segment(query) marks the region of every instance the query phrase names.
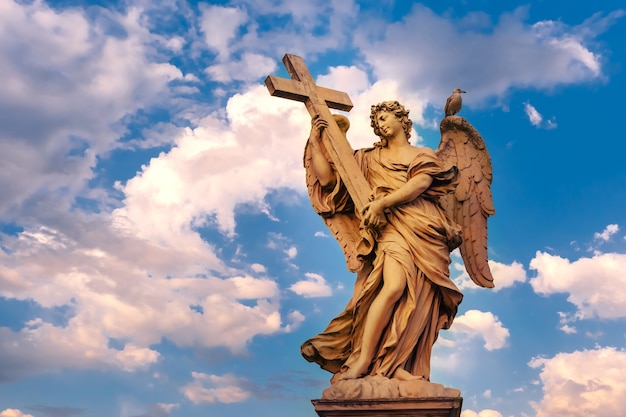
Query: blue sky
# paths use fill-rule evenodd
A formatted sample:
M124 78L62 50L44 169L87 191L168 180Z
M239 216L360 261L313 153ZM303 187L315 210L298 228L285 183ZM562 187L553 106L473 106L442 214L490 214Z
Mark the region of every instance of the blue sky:
M368 120L370 104L396 98L411 109L417 145L437 147L443 103L454 87L466 89L462 114L481 132L493 159L495 217L490 219L489 251L497 289L487 290L471 286L456 253L450 271L465 295L452 330L442 332L434 351L432 381L462 390L465 417L604 417L620 415L626 406L626 211L626 177L622 95L626 88L626 17L615 1L600 0L564 7L560 2L449 2L250 0L192 3L177 0L109 2L0 0L0 340L0 417L315 416L310 399L319 398L331 375L300 358L299 343L322 330L349 300L354 276L346 270L343 254L307 201L301 158L310 120L302 104L270 97L262 82L268 74L287 76L280 60L286 52L302 56L320 85L348 92L354 103L348 137L355 149L375 142Z

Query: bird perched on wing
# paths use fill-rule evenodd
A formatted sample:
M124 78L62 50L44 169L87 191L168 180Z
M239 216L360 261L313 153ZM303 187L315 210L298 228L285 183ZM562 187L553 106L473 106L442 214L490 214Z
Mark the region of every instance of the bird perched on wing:
M460 110L462 106L462 100L461 93L467 93L459 88L453 89L453 91L451 96L447 100L444 109L445 116L451 116L457 114Z

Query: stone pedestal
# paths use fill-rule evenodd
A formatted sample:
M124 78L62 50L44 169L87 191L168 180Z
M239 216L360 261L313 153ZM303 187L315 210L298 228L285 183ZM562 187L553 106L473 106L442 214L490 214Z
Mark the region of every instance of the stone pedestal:
M376 399L350 399L332 400L326 399L312 400L315 410L320 417L383 417L389 416L400 417L460 417L462 402L462 397L438 397L436 398L412 398Z

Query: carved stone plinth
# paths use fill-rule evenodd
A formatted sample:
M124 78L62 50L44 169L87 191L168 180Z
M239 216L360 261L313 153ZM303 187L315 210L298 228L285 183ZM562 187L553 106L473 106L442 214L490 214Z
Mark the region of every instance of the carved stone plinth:
M460 417L462 402L462 397L439 397L437 398L417 398L413 399L407 398L385 399L353 399L331 400L324 399L312 400L315 410L320 417L384 417L388 416L401 417Z

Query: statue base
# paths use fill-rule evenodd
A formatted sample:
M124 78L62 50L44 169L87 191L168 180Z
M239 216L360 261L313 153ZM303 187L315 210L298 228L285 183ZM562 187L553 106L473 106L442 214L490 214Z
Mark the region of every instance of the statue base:
M402 417L460 417L462 402L462 397L439 397L437 398L405 398L383 399L351 399L331 400L327 399L311 400L319 417L383 417L387 416Z

